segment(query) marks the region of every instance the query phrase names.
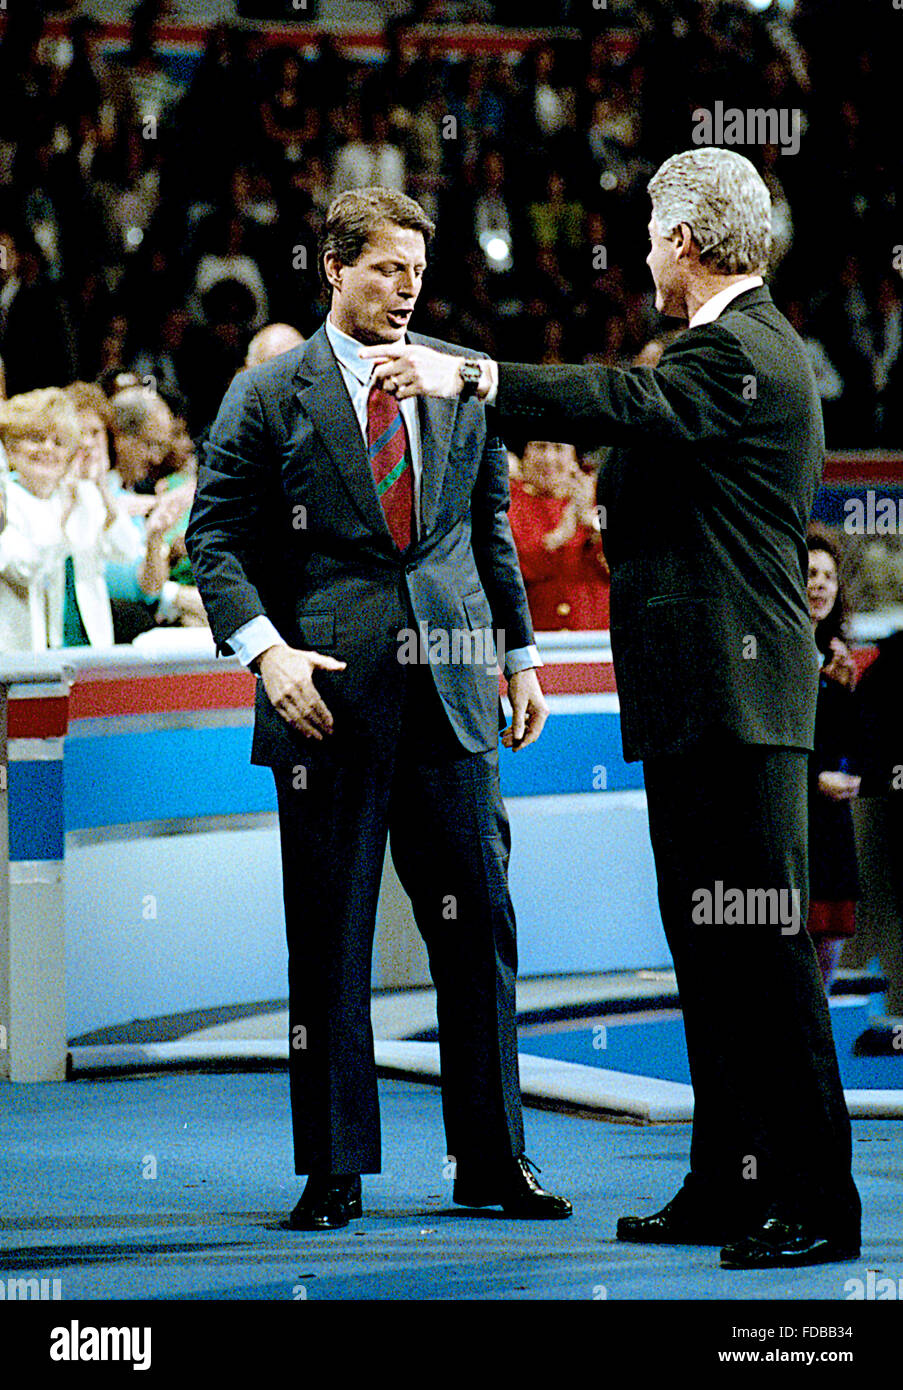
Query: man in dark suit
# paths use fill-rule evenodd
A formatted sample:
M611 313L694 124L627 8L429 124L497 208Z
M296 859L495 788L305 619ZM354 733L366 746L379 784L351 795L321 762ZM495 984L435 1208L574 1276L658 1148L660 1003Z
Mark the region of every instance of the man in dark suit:
M427 947L437 994L446 1138L456 1165L454 1200L469 1206L500 1205L512 1217L567 1218L571 1203L540 1188L524 1155L515 1014L516 924L507 886L509 830L498 781L499 700L496 653L503 641L513 719L502 740L521 748L538 738L547 712L534 667L539 664L508 520L507 457L476 400L398 404L391 394L370 387L372 364L361 361L362 345L403 340L419 293L433 225L413 199L376 187L344 193L329 209L320 263L333 295L329 318L306 344L236 376L212 428L185 541L219 651L230 647L259 674L252 761L273 768L278 799L289 954L290 1070L296 1172L311 1175L289 1223L297 1229L335 1229L361 1213L361 1173L380 1171L380 1129L369 1005L373 931L387 839Z
M517 426L587 447L617 445L599 484L611 581L611 635L626 759L643 761L661 910L678 980L695 1098L690 1174L676 1197L657 1215L619 1220L620 1240L721 1245L725 1267L776 1267L851 1258L859 1253L861 1210L851 1171L851 1133L816 958L804 927L808 911L806 771L813 740L818 665L806 601L806 527L823 463L824 441L817 391L804 348L762 284L770 246L770 198L750 161L730 150L697 149L668 159L651 181L650 264L659 309L690 324L652 369L481 364L479 395ZM399 346L388 350L376 376L401 399L426 391L444 398L457 390L454 364L430 351Z

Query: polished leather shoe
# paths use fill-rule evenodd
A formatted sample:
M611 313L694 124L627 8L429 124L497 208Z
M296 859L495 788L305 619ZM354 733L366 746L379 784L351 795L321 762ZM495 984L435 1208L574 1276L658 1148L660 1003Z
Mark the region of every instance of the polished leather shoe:
M759 1229L725 1246L721 1252L721 1266L728 1269L783 1268L852 1260L858 1258L860 1253L860 1237L831 1235L806 1224L782 1217L778 1212L772 1212Z
M869 1027L855 1039L852 1050L854 1056L863 1057L878 1057L891 1056L903 1058L899 1033L893 1029L881 1027Z
M475 1177L456 1178L453 1190L453 1200L458 1204L470 1207L501 1206L506 1215L522 1219L565 1219L572 1215L572 1204L567 1199L547 1192L540 1186L531 1170L531 1161L524 1155L512 1159L510 1171L500 1179L491 1181Z
M342 1228L348 1225L350 1219L362 1217L362 1189L360 1175L344 1176L332 1175L327 1177L309 1176L303 1195L293 1210L288 1220L289 1228L297 1230L329 1230Z
M616 1230L617 1239L637 1243L695 1245L721 1245L739 1232L736 1227L699 1209L698 1204L687 1198L684 1188L680 1190L662 1210L647 1217L628 1215L618 1219Z

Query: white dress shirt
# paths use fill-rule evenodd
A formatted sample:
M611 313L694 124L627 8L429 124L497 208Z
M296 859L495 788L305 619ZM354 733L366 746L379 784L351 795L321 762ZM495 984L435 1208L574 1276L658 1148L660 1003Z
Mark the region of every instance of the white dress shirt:
M718 292L704 303L696 312L689 321L688 327L693 328L716 320L730 302L741 294L756 287L761 286L764 282L762 277L758 275L750 275Z
M327 316L325 330L338 364L360 427L365 448L368 442L367 410L371 376L376 363L359 357L362 344L340 330ZM244 665L249 666L267 647L285 644L271 620L263 615L241 626L228 640L228 644ZM422 473L422 453L417 397L400 400L399 405L406 430L411 461L414 503L413 520L415 535L420 536L420 504ZM505 675L509 676L519 670L541 666L542 662L535 644L527 647L513 649L505 653Z

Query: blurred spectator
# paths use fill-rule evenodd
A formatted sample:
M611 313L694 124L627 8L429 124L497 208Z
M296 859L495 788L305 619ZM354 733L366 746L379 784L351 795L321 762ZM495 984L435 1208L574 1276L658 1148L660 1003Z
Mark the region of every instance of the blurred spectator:
M72 471L77 480L76 500L67 530L72 553L66 556L63 646L113 644L114 630L110 593L106 578L108 566L119 564L135 571L145 551L141 528L135 524L121 495L116 495L111 484L109 451L112 421L109 403L99 387L91 383L75 382L65 389L66 396L75 409L81 432L81 446L74 456Z
M531 440L524 449L517 477L511 478L511 503L509 517L527 592L532 619L537 631L609 628L609 585L595 505L595 475L580 468L573 445Z
M278 157L291 163L298 162L311 140L316 138L318 122L316 110L308 104L302 92L305 66L296 51L286 47L277 54L278 67L275 80L261 107L261 119L265 137L274 147Z
M62 480L68 468L69 453L81 442L76 412L55 387L15 396L0 407L0 440L10 472L5 478L5 525L0 537L0 651L42 651L62 645L64 594L65 590ZM67 487L65 498L69 513L72 509L72 488Z
M762 154L762 177L770 194L772 203L771 214L772 246L769 262L769 276L773 278L779 267L791 249L794 229L792 213L788 199L778 174L779 164L779 152L777 146L764 146Z
M74 366L73 346L67 329L66 318L58 292L40 268L37 252L28 250L23 231L0 217L0 356L4 369L6 395L12 397L45 385L63 385L72 378Z
M534 242L538 248L555 251L560 255L568 253L581 246L583 239L584 221L582 205L578 201L567 197L565 178L558 169L551 169L547 177L544 201L532 203L528 209Z
M116 463L114 479L122 491L123 504L132 515L144 518L144 552L141 567L109 566L106 579L113 595L118 641L128 641L157 623L206 622L184 548L184 534L196 486L196 462L193 445L183 421L174 418L168 406L158 395L142 386L129 386L115 395L110 403Z
M449 112L455 119L456 157L459 165L466 169L475 167L481 152L490 143L498 145L505 133L505 110L501 100L488 84L488 69L484 60L477 60L466 64L464 90L454 96L449 104Z
M177 400L187 406L187 384L191 376L190 360L191 348L189 335L190 317L188 310L180 305L166 311L154 341L134 356L132 363L134 377L149 388L165 396L167 400Z
M351 108L348 119L349 139L336 153L332 181L332 197L353 188L380 186L404 192L405 186L404 158L400 148L388 139L388 117L384 111L372 110L362 113L358 105Z
M245 367L252 367L291 350L303 344L305 340L295 328L286 323L274 323L266 326L250 340L245 360Z
M142 387L129 387L114 396L111 402L111 411L115 466L114 477L121 489L134 494L152 494L157 475L170 447L173 430L173 417L164 400L155 392ZM138 497L132 511L139 514L148 510L147 502Z
M861 776L860 794L853 808L863 892L857 911L857 935L844 949L840 964L863 970L876 956L887 982L883 1013L870 1017L868 1029L853 1044L856 1055L895 1055L903 1059L903 723L899 714L903 703L903 632L896 632L879 643L878 655L862 675L856 692Z
M13 398L0 408L0 436L11 471L6 484L7 522L0 536L0 649L40 651L70 645L112 645L114 638L110 599L104 578L108 559L135 565L143 549L140 534L107 485L106 425L101 416L103 396L80 386L73 398L53 387Z
M154 18L146 23L139 22L133 26L133 36L131 44L120 64L131 106L139 123L143 125L150 123L157 125L165 120L182 94L180 87L169 77L156 54L154 39Z
M447 182L443 172L444 154L442 133L446 107L441 88L434 84L423 101L410 110L399 106L393 106L391 113L393 124L403 137L403 150L407 175L407 192L419 202L429 216L435 220L437 215L439 194Z
M816 712L815 747L809 766L810 907L807 927L814 941L825 990L829 994L844 939L852 935L855 927L855 902L860 892L850 802L858 793L861 777L854 771L856 742L853 695L854 666L843 636L844 600L840 574L840 554L834 539L813 528L808 537L809 560L807 594L813 630L822 661Z
M902 438L903 412L898 398L903 387L903 307L900 276L885 272L880 278L873 310L869 320L869 333L864 345L870 363L872 382L876 398L875 428L878 439L888 443Z
M837 410L844 391L843 378L832 360L825 345L807 322L803 305L797 300L792 300L783 305L783 311L791 324L800 336L810 361L818 390L825 422L826 437L831 441L837 436Z
M503 156L499 150L492 148L486 151L480 170L476 186L476 196L473 209L473 226L477 241L485 257L488 268L496 274L510 271L513 265L514 235L505 189L505 168Z
M203 626L208 621L195 583L184 539L196 487L197 463L192 442L181 422L177 422L171 449L165 464L167 470L156 484L156 504L147 519L148 537L148 555L141 586L147 591L161 595L155 621L186 626ZM152 536L157 545L157 567L151 571Z
M555 51L550 44L542 42L533 51L532 60L531 85L533 97L532 112L536 137L539 141L557 134L565 126L569 104L573 99L573 92L565 88L557 81L555 71Z
M200 256L195 270L193 291L208 319L215 317L210 309L212 292L220 285L237 285L243 287L251 297L250 325L256 329L263 326L267 316L267 293L263 275L249 244L249 232L247 219L234 209L211 218L209 233L209 249Z

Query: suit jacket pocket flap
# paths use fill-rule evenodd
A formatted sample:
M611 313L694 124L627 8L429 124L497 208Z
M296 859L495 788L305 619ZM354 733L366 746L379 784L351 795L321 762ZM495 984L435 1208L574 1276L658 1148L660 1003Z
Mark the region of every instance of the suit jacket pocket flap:
M335 614L331 612L302 612L297 615L297 620L300 638L305 649L316 650L333 644L335 639Z
M481 591L463 596L463 605L472 630L489 628L493 626L492 615L487 596Z

